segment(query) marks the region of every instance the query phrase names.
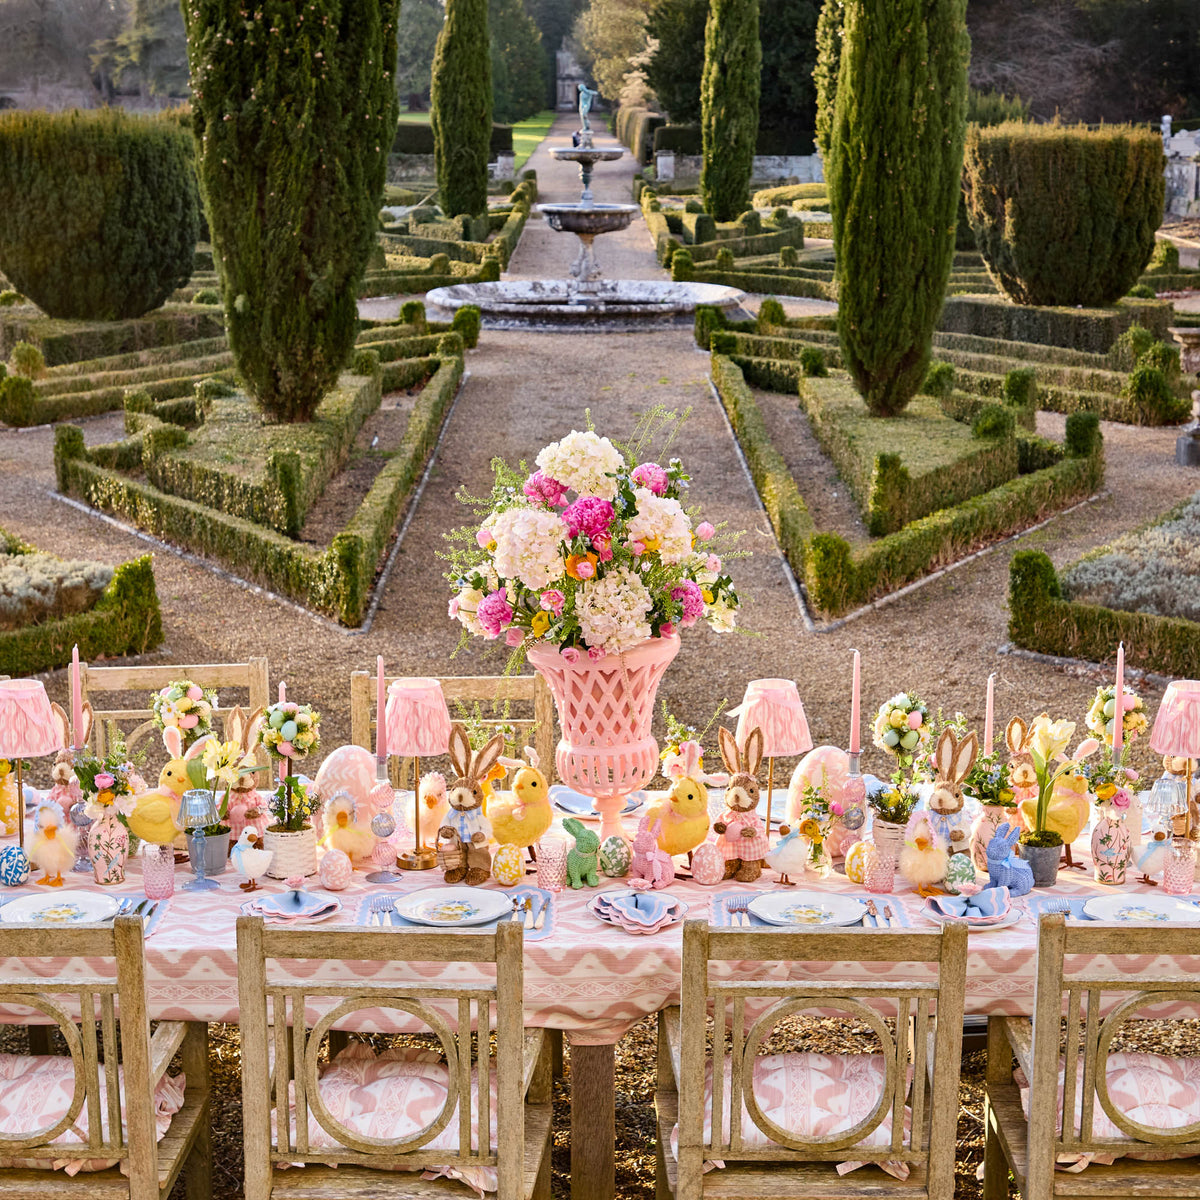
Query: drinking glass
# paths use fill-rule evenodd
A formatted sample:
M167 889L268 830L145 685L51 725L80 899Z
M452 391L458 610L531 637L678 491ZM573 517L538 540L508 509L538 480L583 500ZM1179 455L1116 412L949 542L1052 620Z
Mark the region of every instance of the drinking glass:
M891 893L894 887L896 864L896 858L890 851L872 844L864 853L864 882L868 892L879 894Z
M1195 843L1187 839L1173 838L1171 846L1168 850L1163 870L1163 892L1172 895L1189 895L1193 889L1197 852Z
M175 870L174 849L173 845L146 845L142 852L144 890L148 899L159 900L172 896L175 890L174 877Z
M537 886L554 893L560 892L567 882L567 858L568 850L566 838L554 836L545 836L536 843L537 863Z

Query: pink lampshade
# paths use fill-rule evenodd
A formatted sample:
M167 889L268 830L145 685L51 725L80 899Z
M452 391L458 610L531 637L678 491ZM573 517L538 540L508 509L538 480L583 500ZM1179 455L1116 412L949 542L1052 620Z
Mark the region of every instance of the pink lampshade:
M756 727L761 728L764 740L764 756L768 758L792 756L807 752L813 745L803 706L795 682L785 679L760 679L749 682L741 705L729 714L739 717L735 735L739 746L743 746L750 731Z
M1156 716L1150 739L1151 748L1158 754L1196 759L1200 757L1200 680L1176 680L1168 685Z
M0 754L8 758L45 756L62 749L61 728L55 718L43 684L38 680L0 680Z
M449 745L451 721L439 680L419 677L395 680L389 687L386 707L387 749L391 755L428 757L445 753Z

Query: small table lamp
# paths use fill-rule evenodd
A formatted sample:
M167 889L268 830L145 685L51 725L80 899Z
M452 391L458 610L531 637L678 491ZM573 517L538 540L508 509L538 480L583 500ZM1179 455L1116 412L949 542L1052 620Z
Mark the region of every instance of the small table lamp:
M762 679L749 681L741 705L729 714L739 717L735 735L738 746L744 746L746 738L755 727L761 728L764 740L763 751L768 760L768 774L766 832L769 838L771 823L771 802L773 787L774 758L798 755L813 749L813 745L804 710L795 682L785 679Z
M15 760L18 813L19 846L24 847L24 798L22 778L22 758L43 756L55 753L63 747L60 725L55 717L43 684L39 680L0 680L0 756Z
M1200 680L1176 680L1169 684L1161 702L1150 737L1150 745L1155 752L1167 756L1187 758L1186 781L1186 805L1183 816L1183 837L1190 838L1193 833L1191 826L1191 809L1193 797L1193 784L1194 760L1200 757Z
M451 723L448 708L438 679L418 678L397 679L389 686L386 708L387 746L389 753L413 757L414 846L412 851L397 855L397 863L406 870L427 870L437 865L436 848L425 845L422 834L419 792L419 757L437 756L448 751Z

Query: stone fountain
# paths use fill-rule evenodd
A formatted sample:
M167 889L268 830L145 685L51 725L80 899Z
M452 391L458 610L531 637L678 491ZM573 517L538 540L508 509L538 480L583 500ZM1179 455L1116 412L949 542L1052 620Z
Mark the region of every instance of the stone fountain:
M692 323L697 305L713 305L735 316L743 294L737 289L704 283L604 280L593 246L597 236L626 229L640 209L636 204L596 203L590 186L596 162L619 160L625 152L622 148L595 148L589 116L592 101L598 93L579 84L581 128L575 136L576 145L551 149L554 159L579 163L583 191L579 203L538 205L538 210L553 230L575 234L581 247L569 270L570 280L462 284L431 290L425 300L435 315L445 317L464 305L478 305L484 327L559 330L593 328L611 331L636 331Z

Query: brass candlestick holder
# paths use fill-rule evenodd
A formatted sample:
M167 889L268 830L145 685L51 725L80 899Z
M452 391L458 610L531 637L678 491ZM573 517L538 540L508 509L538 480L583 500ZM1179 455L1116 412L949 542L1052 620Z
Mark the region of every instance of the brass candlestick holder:
M413 850L397 854L397 863L403 870L429 870L437 866L437 853L435 848L424 844L421 827L420 797L419 786L420 779L419 756L413 755L413 823L414 845Z

